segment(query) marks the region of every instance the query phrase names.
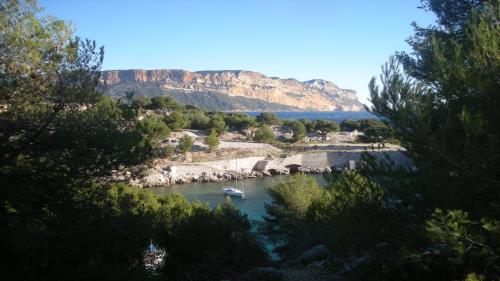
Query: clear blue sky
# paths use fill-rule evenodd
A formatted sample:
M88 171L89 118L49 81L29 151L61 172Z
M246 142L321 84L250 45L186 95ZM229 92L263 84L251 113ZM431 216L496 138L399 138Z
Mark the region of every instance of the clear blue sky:
M287 0L156 0L40 0L40 5L44 7L46 13L72 22L78 36L95 40L100 45L105 45L105 57L103 69L120 69L141 68L145 69L166 68L186 69L191 71L204 70L240 69L261 72L266 75L297 79L302 81L317 78L329 80L342 87L356 90L362 102L366 102L368 95L367 85L371 77L379 75L381 66L394 51L409 51L405 41L413 32L410 22L415 21L422 25L434 24L434 15L417 8L421 0L305 0L301 1Z

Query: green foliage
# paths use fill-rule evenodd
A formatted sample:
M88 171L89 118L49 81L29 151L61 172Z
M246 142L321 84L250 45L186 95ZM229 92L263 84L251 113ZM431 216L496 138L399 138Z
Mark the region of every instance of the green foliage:
M285 120L284 122L284 126L288 127L292 130L293 134L293 136L292 137L294 142L297 142L303 140L306 135L306 128L302 122L295 120Z
M216 132L213 128L210 132L210 134L205 137L204 142L205 144L209 146L210 150L211 151L212 151L217 148L218 144L219 146L219 140Z
M255 118L247 114L233 113L228 113L227 115L226 113L224 120L227 125L231 128L237 130L244 130L249 128L255 125L256 123Z
M415 26L416 34L409 41L415 56L401 53L389 60L382 70L380 85L373 79L369 85L374 110L391 128L414 162L418 171L416 182L406 187L414 196L400 197L401 203L413 208L410 225L417 230L414 239L403 240L406 245L406 253L391 252L395 260L383 260L370 270L367 276L384 268L402 268L413 271L420 279L437 280L497 279L500 275L498 260L500 238L497 231L499 208L497 202L500 170L495 155L499 155L500 132L496 122L500 117L497 108L500 104L497 94L500 90L496 77L500 69L500 49L498 43L500 29L498 25L499 1L447 0L423 0L424 6L436 13L440 26L425 28ZM411 279L397 270L385 272L395 279ZM421 243L411 244L418 239Z
M71 39L70 28L63 22L50 17L39 18L40 10L33 1L0 1L0 8L0 106L0 181L2 185L0 195L0 266L4 280L144 280L149 278L142 263L142 256L150 239L158 241L175 261L186 261L179 266L167 268L165 274L185 278L189 267L196 271L188 279L210 280L212 274L223 279L229 279L265 261L265 252L252 233L248 219L229 205L213 210L198 203L189 204L185 199L161 200L148 193L122 185L109 185L104 183L113 171L123 165L134 165L146 160L168 134L169 128L158 118L146 117L139 122L136 107L150 106L124 103L102 96L97 90L103 51L96 48L94 42ZM207 241L201 238L213 230L217 233ZM191 235L190 229L203 229L196 237ZM134 93L130 92L124 97L133 101ZM182 252L186 243L190 252ZM206 267L215 271L207 273ZM201 219L209 219L209 224Z
M97 49L94 42L72 39L70 29L65 23L50 17L40 18L34 1L1 1L0 6L0 54L0 105L5 106L0 113L0 179L2 186L0 197L0 224L1 267L4 278L11 280L65 280L78 278L84 280L106 278L133 279L142 274L141 257L153 219L152 213L155 207L149 204L147 197L118 186L111 187L93 182L102 178L121 165L135 164L147 158L150 151L144 151L144 138L152 137L149 148L153 148L157 137L165 132L147 121L138 123L134 110L109 98L105 98L97 91L103 50Z
M308 235L301 239L308 239L312 245L322 243L333 249L338 256L346 259L363 252L370 252L373 258L378 258L379 253L383 255L388 248L380 248L380 243L391 243L390 247L398 248L402 245L398 244L405 238L414 234L405 230L400 224L406 217L406 212L397 205L388 195L387 189L368 178L358 173L349 171L338 175L336 179L325 187L325 191L323 195L312 203L308 210L307 217L309 224Z
M500 173L495 156L499 153L498 147L500 132L495 123L500 116L495 108L499 102L493 93L499 92L499 85L494 77L500 67L500 53L497 40L500 30L496 24L498 16L498 7L485 4L481 10L469 11L469 19L463 23L457 32L432 28L412 41L413 48L421 54L421 58L416 60L404 54L399 57L404 67L404 73L394 57L384 68L383 73L382 88L377 87L373 80L370 88L375 112L387 118L418 167L425 175L426 185L429 185L429 197L442 209L463 209L475 215L485 215L497 212L489 208L492 197L483 194L493 194L497 187L494 182ZM435 193L431 185L450 186ZM451 5L447 0L443 4Z
M469 273L464 280L467 281L485 281L484 276L474 273Z
M266 205L267 216L261 230L274 242L278 244L277 252L284 257L293 258L309 248L319 244L323 244L334 249L338 257L347 258L356 253L373 248L382 241L386 241L390 239L400 239L402 235L410 235L402 230L399 223L395 223L392 219L398 216L392 209L387 196L387 192L377 184L357 173L351 172L345 172L334 179L323 191L313 179L301 174L296 175L286 182L281 182L267 190L273 200L271 204Z
M214 114L210 117L210 121L208 125L208 126L211 130L215 130L219 136L220 135L223 134L228 128L225 123L224 120L224 118L219 114Z
M396 168L383 161L362 169L363 174L342 173L316 198L307 205L305 219L296 219L298 212L289 213L273 200L280 197L272 193L274 208L267 211L289 219L266 221L264 231L279 242L281 254L294 257L311 245L324 244L333 249L341 264L356 261L357 265L346 277L355 280L497 280L500 276L499 257L500 249L499 192L500 172L497 157L500 153L500 127L496 125L499 115L499 86L497 77L500 70L500 34L498 1L450 0L423 0L423 6L436 13L440 26L424 28L415 26L416 35L408 40L413 50L413 54L400 53L383 66L380 85L373 79L369 86L374 111L382 120L364 120L342 124L350 130L356 126L368 137L378 139L393 136L398 138L415 164L415 170Z
M137 125L137 131L142 137L141 141L137 144L136 149L140 149L146 153L151 154L157 150L162 140L168 137L170 130L160 118L155 117L145 116Z
M140 279L144 275L141 259L141 255L145 248L154 224L156 204L148 194L119 185L111 187L84 183L69 187L57 185L59 191L68 195L68 188L72 194L63 201L54 201L45 194L44 203L47 214L39 213L30 213L29 224L24 217L26 209L19 209L20 202L16 202L11 207L15 214L11 214L2 232L2 267L3 276L8 279L24 279L35 278L39 280L67 280L71 279L88 280L104 278L129 280ZM31 194L36 201L42 198L39 194ZM42 184L44 191L55 186ZM11 235L7 235L11 231L15 232Z
M306 222L306 215L309 207L315 199L321 197L322 191L315 180L312 178L300 173L292 176L285 181L281 181L267 188L266 191L272 198L272 202L264 205L267 213L261 226L261 232L265 234L270 240L280 246L275 250L283 255L287 255L287 253L293 245L290 244L292 239L297 236L304 229L303 226Z
M256 122L257 122L262 125L266 125L270 126L274 125L278 125L282 122L281 121L276 115L276 114L269 112L261 112L256 118Z
M265 143L271 143L275 140L275 136L274 133L271 128L270 128L266 125L261 125L256 131L254 136L254 140L258 142Z
M314 120L304 119L299 119L299 123L300 121L304 126L306 128L306 132L308 133L312 133L315 132L314 125L315 127L315 122Z
M351 131L358 130L364 134L359 136L359 140L363 142L368 142L370 143L379 142L383 144L386 142L390 142L397 143L393 129L380 120L370 119L364 119L360 120L345 120L341 122L340 127L342 131L353 132Z
M186 125L186 119L184 115L181 111L174 111L169 114L169 115L165 117L165 123L173 130L178 130L184 128Z
M132 99L132 107L139 108L137 109L142 109L149 108L151 105L152 104L150 99L146 97L142 96L140 96Z
M163 157L167 158L172 159L172 158L175 154L175 148L171 145L166 145L163 150Z
M252 227L246 215L242 214L229 200L212 210L207 206L198 202L188 203L184 197L172 194L161 200L162 204L160 208L161 218L161 225L165 227L162 242L169 254L166 261L165 274L167 278L174 280L183 280L187 277L191 280L223 280L232 279L244 272L263 264L267 260L267 256L257 238L251 230Z
M110 186L94 185L86 187L78 187L69 203L74 205L64 218L58 217L48 218L48 228L37 234L37 245L30 245L20 241L14 245L26 250L34 261L48 254L40 251L53 251L53 258L40 273L40 279L50 279L54 280L74 279L76 275L81 280L85 280L105 278L118 278L127 280L136 279L144 279L144 269L142 265L142 254L147 244L155 225L156 213L159 207L155 197L148 192L143 191L120 184ZM58 237L57 241L53 244L50 237Z
M383 124L379 125L373 126L367 128L363 130L363 135L360 135L359 138L362 142L366 142L373 143L378 142L384 144L384 143L392 138L394 134L391 128Z
M359 131L361 126L360 122L356 120L346 120L348 119L344 120L340 123L340 127L341 131L351 132L357 130Z
M306 129L304 125L300 122L294 122L292 126L293 135L293 139L295 142L303 140L306 135Z
M358 127L360 131L364 131L370 128L375 127L385 126L385 122L384 124L382 121L373 119L362 119L357 121L355 121L359 124Z
M209 126L210 119L203 111L199 110L193 110L188 113L189 125L190 123L189 128L194 129L203 130L208 128Z
M171 97L167 96L158 96L151 98L151 103L149 107L150 109L157 110L166 110L171 111L178 110L182 108L182 106L178 103Z
M286 111L297 110L297 107L290 106L272 102L239 96L230 96L214 92L200 91L192 91L188 92L180 90L170 89L164 89L157 85L141 85L139 86L145 94L152 92L155 92L161 95L168 95L170 96L180 103L192 105L204 110L209 111L246 110L244 109L253 108L271 111ZM114 85L108 89L108 92L114 93L125 85Z
M324 120L316 120L314 124L314 129L319 132L321 133L319 134L326 135L327 133L334 132L338 132L340 129L340 127L338 123L334 121Z
M193 143L193 139L188 135L184 135L179 141L178 147L181 152L182 153L184 154L192 150Z

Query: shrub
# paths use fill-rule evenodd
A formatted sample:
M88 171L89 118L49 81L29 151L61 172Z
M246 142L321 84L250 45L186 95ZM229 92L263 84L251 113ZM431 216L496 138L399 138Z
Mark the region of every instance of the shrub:
M272 143L275 139L275 135L273 131L266 125L261 125L263 126L259 127L255 133L254 138L255 141L263 143Z

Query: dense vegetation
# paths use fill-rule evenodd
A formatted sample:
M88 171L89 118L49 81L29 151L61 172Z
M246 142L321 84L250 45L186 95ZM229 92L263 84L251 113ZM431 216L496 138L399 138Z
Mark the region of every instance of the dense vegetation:
M381 117L390 132L374 127L369 130L382 130L381 134L391 133L398 138L415 164L415 169L409 170L395 167L386 161L377 162L367 157L364 167L358 173L348 172L332 178L332 182L317 195L318 191L310 192L299 199L292 198L305 188L317 190L312 183L304 186L305 179L293 178L287 183L274 186L268 190L274 201L267 206L269 215L263 227L265 232L280 239L279 253L286 258L293 257L310 246L325 244L336 253L330 264L332 271L339 271L349 264L352 269L345 272L345 277L357 280L500 280L500 209L498 203L500 196L500 167L498 163L500 136L499 126L500 86L498 75L500 71L500 49L499 2L484 0L424 0L423 7L437 14L438 25L424 28L415 25L415 34L409 41L414 53L398 53L383 67L379 85L374 77L370 84L372 111ZM341 126L350 130L360 128L363 122L345 121ZM364 131L368 138L373 132Z
M251 133L247 139L265 143L275 143L280 141L293 142L302 142L307 135L314 135L325 136L329 133L333 133L341 131L348 132L358 131L362 133L359 137L358 141L369 143L384 143L388 142L397 143L392 129L380 120L371 119L353 120L345 120L340 124L330 120L309 120L305 119L295 120L284 120L277 117L273 112L261 112L255 117L242 113L208 112L189 105L182 105L170 96L158 96L150 98L143 96L137 96L135 92L127 92L120 100L125 100L129 107L135 109L136 113L148 116L155 116L161 120L170 130L176 131L184 129L204 130L208 133L215 131L218 137L229 130L242 132L250 129ZM272 128L281 129L293 133L289 140L277 138Z
M231 96L219 93L203 91L187 91L172 89L165 89L158 84L146 83L148 84L126 83L115 84L104 89L108 95L118 98L122 96L124 91L134 91L137 95L150 97L161 96L167 96L173 98L180 103L194 106L207 111L215 111L219 110L236 111L246 110L249 108L256 108L267 111L291 111L298 110L299 108L282 104L244 97L238 96Z
M360 171L330 175L327 187L321 189L312 178L299 174L268 188L273 201L266 205L267 214L259 232L277 245L276 251L285 261L292 261L306 249L322 243L335 253L328 261L329 270L336 272L351 264L344 277L356 280L500 280L500 192L500 167L497 163L500 154L499 99L500 48L499 3L495 0L424 0L423 7L437 14L438 26L424 28L415 25L415 34L409 41L414 53L398 53L383 67L380 81L373 79L370 85L372 109L382 120L345 121L340 124L331 121L281 120L271 113L260 114L257 118L235 113L206 112L193 106L181 105L169 97L143 98L130 91L113 100L100 94L98 85L103 53L92 41L74 38L67 24L51 17L42 17L34 1L0 0L0 15L0 267L5 280L143 280L147 279L188 280L214 280L235 279L243 272L267 263L267 254L248 218L227 201L213 209L200 202L189 202L179 194L158 197L122 184L109 184L105 180L114 169L143 162L156 155L161 141L172 132L186 127L210 131L205 141L212 149L218 145L218 137L228 129L243 130L257 127L254 138L264 142L276 141L271 126L280 125L294 131L294 141L300 141L310 132L362 131L367 141L383 142L396 137L415 164L415 170L396 167L387 161L378 162L368 156ZM154 274L145 270L142 257L150 239L167 251L165 266ZM178 148L187 153L194 141L186 135ZM173 154L173 146L164 148L165 155Z
M161 139L165 138L173 128L184 127L184 118L175 115L165 121L157 117L137 118L141 108L151 107L180 109L178 104L166 99L134 99L133 93L127 93L120 101L105 97L97 90L103 53L92 41L73 38L67 23L49 17L41 18L37 7L33 1L14 1L2 0L0 4L0 167L0 266L3 280L122 280L170 277L174 279L202 280L231 278L266 261L266 254L253 233L248 219L228 202L214 209L197 202L191 203L176 195L159 198L123 185L108 185L103 179L120 166L139 163L153 156ZM151 276L145 270L142 257L147 245L151 239L168 252L163 274ZM193 108L184 114L197 114Z

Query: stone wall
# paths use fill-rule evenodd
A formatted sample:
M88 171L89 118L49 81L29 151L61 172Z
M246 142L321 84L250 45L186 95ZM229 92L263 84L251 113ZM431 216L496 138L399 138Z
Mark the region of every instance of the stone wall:
M177 165L162 167L156 167L156 171L133 183L143 186L156 186L190 182L214 182L230 180L234 179L237 175L245 178L276 174L288 174L292 167L304 172L316 173L329 172L333 169L340 170L350 168L349 162L354 160L356 168L361 160L362 152L358 152L336 151L337 152L323 152L302 154L298 154L282 158L248 157L237 159L224 160L201 162L195 164ZM396 164L408 167L413 167L411 162L401 151L386 151L376 152L374 151L369 153L379 159L388 158Z

